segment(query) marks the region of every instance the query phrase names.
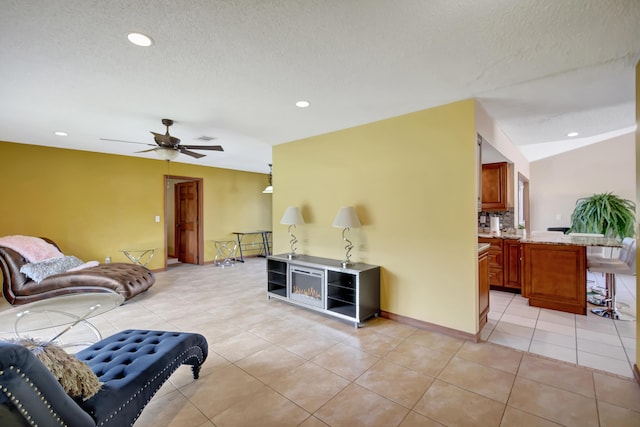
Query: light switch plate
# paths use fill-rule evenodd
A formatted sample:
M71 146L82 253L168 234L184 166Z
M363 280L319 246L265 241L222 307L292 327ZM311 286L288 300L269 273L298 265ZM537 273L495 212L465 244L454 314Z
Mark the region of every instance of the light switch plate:
M160 217L161 216L157 215L155 217L155 222L158 223L160 222Z

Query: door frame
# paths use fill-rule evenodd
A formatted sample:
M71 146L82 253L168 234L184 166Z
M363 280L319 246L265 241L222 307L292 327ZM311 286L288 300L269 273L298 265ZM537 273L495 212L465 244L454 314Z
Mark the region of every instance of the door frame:
M197 265L204 265L204 232L203 197L203 188L204 182L203 178L169 175L164 175L163 195L164 199L164 225L164 269L166 270L167 266L168 256L167 246L168 240L168 227L170 226L167 221L169 209L175 210L175 199L172 206L169 206L167 195L168 189L169 191L170 180L179 180L183 182L189 182L198 181L197 201L197 213L198 217L197 228L197 236L198 240L197 251L197 256L198 260ZM171 191L175 191L175 186L172 186ZM171 225L175 227L175 223Z

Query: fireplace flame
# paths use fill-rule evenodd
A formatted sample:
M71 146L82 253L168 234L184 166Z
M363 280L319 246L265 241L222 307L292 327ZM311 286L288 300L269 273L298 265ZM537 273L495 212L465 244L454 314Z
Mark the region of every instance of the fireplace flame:
M321 300L321 294L315 289L311 287L310 287L306 289L298 288L295 284L292 288L292 292L297 295L306 297L318 300Z

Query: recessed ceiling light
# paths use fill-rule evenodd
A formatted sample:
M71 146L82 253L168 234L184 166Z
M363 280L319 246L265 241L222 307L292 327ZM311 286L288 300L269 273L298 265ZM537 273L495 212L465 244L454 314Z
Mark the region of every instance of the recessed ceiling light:
M306 108L310 106L310 103L307 101L297 101L295 105L300 108Z
M55 135L60 136L68 136L68 133L60 131L56 131L55 134Z
M145 47L151 46L153 44L153 40L148 36L144 34L140 33L133 32L128 34L128 38L130 42L138 46Z
M574 137L579 135L579 133L577 132L571 132L566 135L569 137Z

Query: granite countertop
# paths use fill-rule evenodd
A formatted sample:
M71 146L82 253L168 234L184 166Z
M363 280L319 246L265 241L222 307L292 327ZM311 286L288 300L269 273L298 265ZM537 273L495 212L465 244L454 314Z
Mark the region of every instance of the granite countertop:
M498 234L485 233L480 232L476 235L479 237L486 238L511 239L515 239L517 240L522 239L523 236L520 234L510 233L504 232L498 235Z
M540 233L534 233L523 238L523 236L518 234L502 233L498 235L489 233L478 233L477 236L483 238L510 239L520 240L521 243L533 243L538 244L561 245L586 246L613 247L622 247L622 243L619 239L600 237L590 237L565 235L561 233L551 232L542 232Z
M523 239L521 239L521 243L545 244L556 245L590 246L609 247L622 247L622 242L619 240L614 238L600 237L595 237L573 236L561 234L560 233L554 234L541 233L540 235L534 234Z

